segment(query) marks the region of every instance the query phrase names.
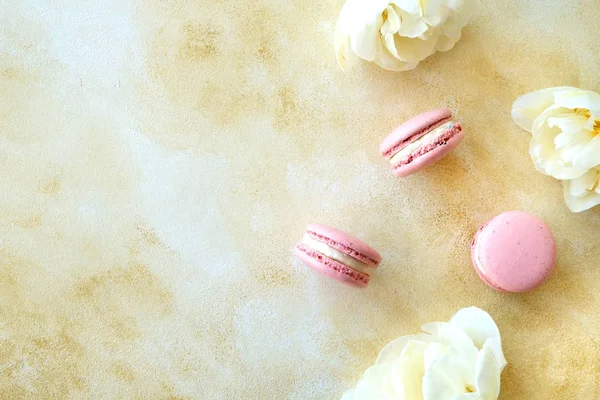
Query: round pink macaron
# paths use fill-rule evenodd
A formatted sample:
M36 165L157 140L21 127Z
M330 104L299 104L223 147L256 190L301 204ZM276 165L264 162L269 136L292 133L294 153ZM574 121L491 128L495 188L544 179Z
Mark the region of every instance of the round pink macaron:
M440 108L431 110L416 116L401 125L385 138L380 147L381 154L391 163L393 174L400 177L405 177L423 169L441 159L453 150L464 138L461 124L452 120L452 112L446 108Z
M500 214L482 226L475 235L471 248L473 265L482 280L489 286L499 291L506 292L524 292L534 289L543 283L551 273L554 267L556 258L556 247L554 238L551 231L547 225L535 216L519 211L512 211Z
M366 287L370 280L370 271L378 267L381 261L381 256L377 251L362 241L337 229L325 225L311 224L307 228L303 237L294 249L294 253L303 263L317 271L335 280L354 287Z

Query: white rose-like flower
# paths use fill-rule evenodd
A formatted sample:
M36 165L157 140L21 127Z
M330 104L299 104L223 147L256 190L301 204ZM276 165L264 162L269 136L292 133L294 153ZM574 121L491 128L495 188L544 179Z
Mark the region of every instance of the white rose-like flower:
M563 181L565 202L571 211L578 212L586 210L600 203L600 94L571 87L554 87L529 93L517 99L512 106L512 118L518 125L532 134L530 145L530 155L538 171Z
M500 390L500 375L506 364L502 349L500 333L495 323L488 313L476 307L462 309L451 318L450 322L434 322L422 326L423 333L398 338L384 347L377 358L375 365L366 370L355 388L345 392L341 400L370 400L374 399L389 400L497 400Z
M335 46L338 62L342 69L359 58L374 62L381 67L389 70L400 71L412 69L421 61L437 51L449 51L461 37L461 31L479 7L479 0L347 0L340 14L335 33Z

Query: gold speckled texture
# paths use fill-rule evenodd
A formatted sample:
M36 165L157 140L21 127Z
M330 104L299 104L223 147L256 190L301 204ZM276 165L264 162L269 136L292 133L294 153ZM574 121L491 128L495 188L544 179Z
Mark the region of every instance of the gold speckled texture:
M487 310L499 324L509 365L502 377L502 399L600 399L600 208L572 215L563 203L561 184L536 172L528 156L528 135L510 121L511 103L522 93L550 86L569 85L599 91L600 2L596 1L486 1L453 51L434 55L409 72L392 74L367 63L345 74L336 66L332 37L342 1L266 0L105 0L7 0L0 11L0 393L1 399L113 398L176 399L334 399L354 383L387 341L417 331L422 323L447 319L461 307L475 305ZM513 208L539 215L553 229L558 247L558 269L544 286L530 294L499 294L487 288L472 270L469 247L474 232L491 216ZM393 177L385 160L378 153L379 142L397 125L418 112L444 105L453 110L468 136L452 155L423 172L402 180ZM311 222L330 224L368 241L385 259L366 290L349 289L312 272L292 257L291 248Z

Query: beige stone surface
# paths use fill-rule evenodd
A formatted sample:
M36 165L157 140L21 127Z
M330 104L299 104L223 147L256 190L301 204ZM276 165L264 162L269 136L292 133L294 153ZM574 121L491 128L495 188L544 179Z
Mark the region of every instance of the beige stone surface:
M398 336L415 332L423 322L446 320L461 307L475 305L489 311L500 327L509 364L503 376L501 399L600 399L600 209L572 215L563 203L561 184L536 172L528 156L528 135L510 121L510 104L521 93L562 84L600 91L600 5L599 1L486 1L454 50L432 56L412 71L394 74L365 64L346 74L337 69L332 42L334 25L343 1L320 2L293 0L109 0L103 1L5 0L0 7L0 384L1 399L47 398L336 399L359 378L385 343ZM546 285L531 294L502 295L486 288L471 269L469 247L473 233L491 216L514 208L538 214L553 229L558 245L558 267ZM381 139L394 127L413 114L438 106L450 106L465 128L466 140L452 155L422 173L403 180L395 179L377 150ZM368 241L385 257L368 290L348 289L315 274L295 260L290 250L310 221L331 224Z

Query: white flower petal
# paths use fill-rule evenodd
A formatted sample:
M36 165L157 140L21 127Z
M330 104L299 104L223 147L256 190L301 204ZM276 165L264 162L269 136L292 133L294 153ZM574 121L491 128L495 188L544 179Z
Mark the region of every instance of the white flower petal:
M442 0L419 0L421 7L421 15L423 19L427 24L431 26L436 27L446 21L447 18L450 11L450 9L443 4L445 2Z
M446 6L453 10L453 11L458 12L462 9L464 1L465 0L446 0Z
M385 0L375 0L367 2L360 0L347 0L342 9L336 25L336 31L349 35L362 29L364 25L374 25L389 3Z
M374 62L381 67L387 70L392 71L405 71L413 69L418 65L418 62L406 62L389 56L383 59L377 60Z
M359 58L355 53L351 51L350 42L350 37L337 32L336 33L334 41L336 50L336 57L339 64L342 70L344 70L353 66Z
M380 352L374 364L390 364L394 362L402 353L402 352L409 342L416 339L416 335L406 335L398 338L387 344Z
M584 148L579 151L573 158L573 165L577 168L586 170L600 165L600 134L598 134L594 137L586 144Z
M570 191L573 196L578 197L584 197L590 192L594 191L599 185L600 179L600 169L594 168L595 169L590 169L587 173L578 178L574 179L570 181Z
M399 59L395 45L394 41L394 37L392 34L388 34L383 37L384 42L384 46L389 53L395 58L399 60Z
M394 35L395 46L398 51L398 55L401 60L408 62L420 62L426 58L434 52L436 41L428 40L422 40L419 38L410 38Z
M463 380L459 371L456 367L452 357L447 356L435 361L425 373L422 386L424 400L434 400L447 399L454 395L462 394L467 392L466 384Z
M360 57L368 61L374 61L376 58L376 52L380 39L379 30L383 21L381 17L372 24L364 25L361 29L351 33L350 35L350 45L353 51Z
M425 372L424 363L424 353L427 347L427 343L415 341L410 341L404 349L401 355L392 365L392 383L400 398L405 399L419 400L423 399L421 390L423 377Z
M374 62L381 67L388 70L397 71L402 71L411 69L415 67L418 63L407 62L400 59L395 46L394 39L394 35L388 35L385 37L381 37L380 42L377 47L376 56Z
M395 44L394 37L397 32L399 28L399 19L398 22L398 27L392 25L388 20L384 25L381 30L382 40L383 46L395 60L392 61L397 64L397 61L400 61ZM396 11L394 11L392 5L387 8L392 10L397 17ZM387 63L391 63L391 61Z
M448 1L448 7L455 12L452 12L449 16L442 28L444 35L456 41L460 39L462 29L473 16L480 7L480 0L459 0L457 1Z
M355 396L354 395L355 391L354 389L350 389L346 391L345 391L340 399L341 400L355 400Z
M571 212L576 213L582 212L587 210L600 204L600 194L596 193L592 193L587 196L583 197L575 197L571 196L567 188L564 192L564 196L567 206ZM565 181L565 184L568 184L568 181Z
M530 155L538 171L561 180L568 179L572 179L583 175L586 171L573 166L568 157L573 156L563 150L561 154L555 146L555 139L561 132L559 127L551 127L547 124L549 118L563 114L569 110L558 106L550 106L543 111L533 122L532 127L532 139L530 143Z
M511 114L513 121L528 132L532 132L533 121L547 108L554 104L554 93L574 89L571 87L554 87L552 88L544 89L528 93L518 98L513 104Z
M396 397L395 391L393 387L390 375L391 365L383 364L375 365L366 370L362 377L360 379L354 391L354 399L357 400L386 399L392 399Z
M388 0L374 0L366 2L361 0L348 0L344 5L340 13L336 27L336 36L341 35L345 35L349 36L351 49L360 57L369 61L373 61L376 43L379 41L379 30L383 23L382 13L386 8L388 4Z
M476 385L477 391L483 400L495 400L499 397L501 375L502 371L507 364L502 351L501 343L499 339L488 339L484 344L482 350L478 353L476 363Z
M530 154L537 170L542 173L560 180L568 180L576 178L580 176L587 171L575 168L563 161L558 153L554 150L550 150L548 146L534 140L532 140L530 144Z
M455 12L459 14L469 14L467 15L473 14L479 9L480 5L480 0L446 0L446 5Z
M431 365L436 361L447 355L449 351L448 347L440 343L437 342L433 342L428 345L424 355L424 363L425 369L430 369Z
M585 125L585 129L592 131L594 130L594 125L595 127L596 122L600 122L600 115L594 115L594 113L591 113Z
M554 103L559 106L572 109L580 108L592 111L595 113L600 113L600 94L590 91L578 89L574 89L569 91L558 92L554 94Z
M377 55L374 61L376 64L385 69L395 71L402 71L414 68L418 63L416 62L408 62L403 60L399 58L399 55L396 51L395 44L389 43L386 42L386 38L381 38L381 41L378 47L377 51ZM391 38L392 40L396 35ZM389 47L392 50L388 50Z
M440 7L444 5L445 1L443 0L417 0L420 6L421 12L425 15L434 14L438 12Z
M409 13L399 8L398 7L398 11L401 18L401 24L398 33L401 36L409 38L414 38L418 37L424 33L429 29L429 26L417 15Z
M477 349L469 336L461 329L449 323L433 323L427 324L422 327L423 331L430 333L435 338L433 339L449 348L448 355L444 358L453 357L454 361L454 367L458 375L466 382L471 385L474 384L474 367L477 354Z
M566 113L553 117L547 118L547 122L548 126L553 127L559 127L562 133L578 133L585 129L585 126L587 122L587 118L584 116L571 113Z
M541 135L545 135L552 134L552 138L553 138L560 133L560 129L556 126L551 126L547 123L549 119L555 117L559 117L559 116L569 112L569 110L565 108L554 105L551 105L543 110L533 121L530 132L532 133L532 137L539 140Z
M542 142L532 139L530 143L530 155L537 170L546 175L562 180L567 180L576 178L585 173L585 170L576 169L562 160L559 153L553 147L548 145L549 140Z
M475 392L471 392L473 393L468 393L457 395L452 396L449 400L483 400L481 396L477 393Z
M417 15L420 13L420 6L418 1L412 0L392 0L391 2L400 8L409 13Z
M451 346L459 349L464 353L476 353L477 350L471 338L460 328L448 322L433 322L423 325L421 328L423 331L432 335L434 340L439 342L447 346Z
M442 29L443 35L447 38L456 41L461 38L461 32L464 25L459 21L454 18L450 18L444 25Z
M577 134L573 134L573 141L570 146L564 147L556 146L556 149L559 154L562 161L576 169L582 171L584 171L593 166L593 157L579 157L582 155L591 139L591 135L585 134L590 131L583 131ZM590 166L586 166L587 162L591 164ZM555 144L557 139L555 138Z
M420 333L415 335L409 335L400 337L387 344L380 352L376 360L375 364L390 364L394 362L398 358L399 358L403 351L410 341L418 341L428 343L432 341L432 336Z
M446 7L441 7L440 9L446 12L439 12L435 14L426 15L422 17L424 22L430 27L439 28L443 27L443 25L447 20L451 11L451 10Z
M382 68L386 69L390 71L405 71L413 68L418 64L401 60L396 52L395 46L391 43L388 45L385 38L382 37L377 47L377 51L376 56L374 62ZM391 50L392 51L388 50L388 46L391 46Z
M554 138L554 145L558 151L566 149L573 146L581 146L585 147L594 137L593 133L585 129L578 132L568 133L563 131Z
M597 168L589 171L586 174L580 178L571 180L563 181L565 201L571 212L582 212L600 204L600 170Z
M500 335L498 327L490 315L482 309L474 307L460 309L451 319L450 323L465 332L470 338L478 349L481 349L487 339L493 338L500 339Z
M344 69L353 65L359 57L358 53L355 51L355 47L359 46L361 50L361 54L365 54L368 57L372 57L372 48L378 36L377 29L372 29L381 17L381 12L385 7L387 3L385 0L376 0L372 2L364 2L360 0L348 0L344 5L340 13L336 26L334 40L334 44L336 53L336 57L341 68ZM352 40L355 40L359 37L358 43L352 44Z
M394 34L398 32L400 28L401 22L400 18L397 11L392 5L387 5L386 10L387 18L383 25L381 29L381 34L383 35ZM397 10L400 12L402 10Z
M460 33L457 38L450 38L446 36L440 36L438 41L436 50L439 51L448 51L452 49L460 38Z

